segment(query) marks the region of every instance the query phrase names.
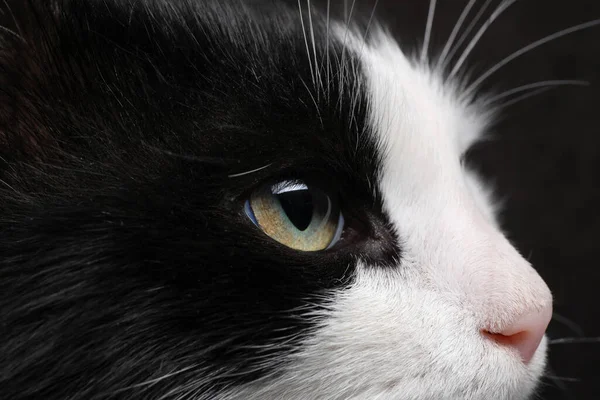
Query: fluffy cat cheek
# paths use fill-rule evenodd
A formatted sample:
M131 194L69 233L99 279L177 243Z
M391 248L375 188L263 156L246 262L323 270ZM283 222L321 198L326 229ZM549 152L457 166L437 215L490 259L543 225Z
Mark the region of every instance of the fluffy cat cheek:
M343 358L346 353L357 357L347 356L346 364L361 370L357 375L364 379L363 385L373 387L373 397L379 389L385 398L435 399L515 399L526 398L535 388L538 377L542 372L545 356L545 342L527 366L512 352L501 346L494 345L481 335L477 328L480 321L464 304L460 296L433 290L408 283L416 281L414 275L404 279L396 277L394 284L384 272L362 271L355 287L340 298L340 310L335 322L327 329L336 330L338 337L344 338L346 349L337 355ZM369 363L357 361L359 353L361 358ZM335 363L336 356L332 356L330 362Z
M478 318L466 307L460 296L429 289L424 285L414 284L419 280L415 274L381 270L366 266L359 266L355 284L347 290L337 293L328 312L322 315L322 324L291 359L288 367L275 378L266 379L250 386L235 398L256 399L295 399L318 398L347 399L400 399L423 400L429 399L498 400L516 400L527 399L535 389L537 380L545 365L545 339L530 362L525 364L511 352L490 342L478 332Z
M361 379L364 386L373 388L371 395L385 393L391 398L427 399L513 399L526 398L534 389L537 379L543 368L545 355L545 342L527 366L512 352L501 346L496 346L480 334L478 327L480 320L464 305L464 297L414 284L419 281L414 275L401 277L394 273L364 269L360 273L356 285L348 292L340 296L337 311L325 331L325 337L321 341L332 343L335 336L344 343L344 349L338 349L338 354L329 356L328 361L333 365L348 365L357 370L356 379Z

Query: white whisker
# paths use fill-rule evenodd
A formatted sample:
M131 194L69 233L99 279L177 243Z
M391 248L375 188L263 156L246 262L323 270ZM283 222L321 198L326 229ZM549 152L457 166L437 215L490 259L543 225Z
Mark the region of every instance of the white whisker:
M580 338L562 338L550 340L547 342L551 345L558 344L591 344L600 343L600 337L582 337L584 338L578 337Z
M450 78L454 76L462 66L462 65L469 55L472 50L476 45L479 41L483 35L489 28L496 19L507 9L518 0L506 0L499 4L497 8L481 27L472 39L453 68L450 74Z
M600 19L597 19L579 24L547 36L532 43L509 55L489 69L483 74L467 88L463 95L463 98L470 96L480 85L484 81L493 74L506 65L515 59L542 45L566 35L600 25Z
M431 39L432 28L436 5L436 0L430 0L428 15L427 19L426 28L424 36L423 45L420 59L421 63L425 63L428 58L428 53L429 43Z
M327 76L327 102L329 105L330 97L330 85L331 71L330 54L329 43L330 37L329 39L330 31L330 5L331 1L327 0L327 4L326 27L326 50L327 72L326 70Z
M445 63L445 59L458 33L470 11L473 6L477 0L470 0L463 10L454 26L452 31L448 38L441 54L439 58L437 63L436 68L440 66L441 63L442 67Z
M579 382L582 380L578 378L566 377L562 377L550 375L546 375L545 377L551 379L551 380L555 380L569 382Z
M19 37L24 41L25 41L23 37L22 38L22 33L23 33L15 15L12 10L12 9L8 3L7 0L3 0L4 3L8 12L11 16L17 30L19 34Z
M317 102L315 98L305 81L300 76L300 81L302 82L305 87L315 106L316 111L322 127L324 127L324 123L321 114L320 109Z
M267 168L271 166L273 164L269 164L255 169L239 173L228 175L228 178L233 178L243 176L257 172Z
M377 7L379 2L379 0L376 0L372 9L363 37L363 47L366 42L368 36L369 30L371 26Z
M345 0L343 1L344 9L344 17L347 21L348 19L348 9L347 0Z
M376 0L372 9L370 15L365 31L363 35L363 39L359 56L359 63L365 53L366 52L362 51L366 45L368 34L373 21L376 10L380 0Z
M582 336L584 336L584 332L580 325L569 319L555 312L554 311L552 318L554 320L566 326L567 327L577 335L581 337Z
M543 87L566 86L588 86L591 84L587 81L577 80L546 80L523 85L506 91L490 98L485 101L483 105L488 105L496 102L510 96L526 91Z
M548 91L553 87L543 87L538 89L532 90L532 91L521 96L518 96L515 98L507 101L496 107L499 109L503 109L527 99L538 95Z
M553 370L548 366L546 368L548 372L552 375L545 375L545 378L546 377L552 381L556 387L560 389L564 394L567 399L567 400L571 400L573 398L572 397L569 393L568 389L562 380L558 379Z
M342 106L343 91L344 89L344 80L346 73L346 63L347 41L350 27L350 23L354 9L356 0L353 0L351 6L349 13L346 20L346 28L344 38L341 58L340 63L340 74L339 97L340 110ZM345 10L346 8L346 1L344 1Z
M307 56L311 73L313 84L316 85L315 75L314 73L309 46L302 14L303 13L301 4L301 0L298 0L298 6L301 25L301 26L303 33L305 45L306 46Z
M317 101L320 93L318 85L322 86L322 80L320 76L320 69L318 66L316 46L315 39L313 24L312 19L312 11L311 4L310 0L307 0L307 4L309 20L309 26L312 44L314 56L315 76L316 83L315 86L317 90Z
M3 31L8 33L14 36L23 42L26 43L25 39L22 36L15 32L5 27L0 25L0 31Z
M456 53L464 42L469 36L471 32L477 24L489 6L492 2L492 0L486 0L486 1L469 24L459 39L453 47L447 57L442 68L445 70L447 63L451 61L454 57Z

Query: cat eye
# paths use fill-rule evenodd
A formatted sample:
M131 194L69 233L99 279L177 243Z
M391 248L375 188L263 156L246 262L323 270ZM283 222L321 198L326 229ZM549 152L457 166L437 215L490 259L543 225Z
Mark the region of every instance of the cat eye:
M284 181L273 185L264 185L253 192L245 205L245 213L256 226L273 239L290 248L301 251L311 252L329 249L335 245L341 237L344 225L344 219L338 204L334 198L315 186L299 181Z

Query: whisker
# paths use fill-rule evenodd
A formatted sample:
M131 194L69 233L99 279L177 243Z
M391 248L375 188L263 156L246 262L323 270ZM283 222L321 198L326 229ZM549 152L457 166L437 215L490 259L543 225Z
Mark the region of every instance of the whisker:
M543 87L538 89L537 89L523 95L517 97L511 100L505 101L507 102L500 104L502 105L497 106L498 109L503 109L510 106L530 98L546 92L553 88L554 87Z
M377 7L379 3L379 0L376 0L372 9L363 37L363 47L365 43L375 14Z
M320 109L316 100L314 96L306 83L302 77L299 77L300 81L302 82L305 87L315 106L316 111L322 127L324 127L324 123L321 114Z
M365 53L363 50L366 45L368 34L370 29L372 25L379 1L380 0L376 0L372 8L369 19L366 26L365 30L363 34L363 38L361 46L361 51L359 52L358 63L360 63ZM360 86L360 81L353 81L353 89L354 95L351 100L350 108L351 112L349 116L349 126L351 126L356 117L354 113L357 105L359 104ZM357 65L352 63L353 72L356 76L357 72ZM358 137L359 133L357 130L357 137L356 145L358 148Z
M580 337L576 338L562 338L550 340L547 342L551 345L558 344L591 344L600 343L600 337Z
M314 85L320 84L322 89L322 80L320 76L320 68L318 67L316 45L314 31L312 19L312 11L311 4L310 0L307 0L307 4L309 20L309 26L312 43L314 56L315 74L316 84ZM317 100L319 100L320 91L316 85L317 91Z
M489 69L470 85L465 91L462 97L466 98L481 85L482 82L484 81L500 69L515 59L542 45L559 38L576 32L591 28L600 24L600 18L580 24L562 30L547 36L532 43L509 55Z
M526 91L543 87L564 86L588 86L591 84L587 81L579 80L546 80L527 84L511 89L490 98L485 101L483 105L488 105L496 102L510 96Z
M376 10L380 0L376 0L372 9L370 15L365 31L363 35L363 39L361 47L361 51L359 57L359 63L361 61L364 54L364 51L362 51L366 45L368 34L373 21Z
M463 10L454 26L452 31L448 38L441 54L436 65L436 69L441 65L445 65L445 59L452 46L457 35L471 9L477 0L470 0Z
M6 9L11 16L17 30L21 37L22 37L22 33L23 33L15 15L11 7L8 3L7 0L3 0L3 2L6 7Z
M431 37L433 21L435 13L436 4L436 0L430 0L426 28L424 36L423 45L420 59L421 63L425 63L428 58L428 52L429 44Z
M342 53L340 59L340 74L339 97L340 101L339 102L340 110L342 106L341 100L344 88L344 79L347 66L346 65L347 40L349 32L350 27L350 23L355 6L356 0L353 0L346 20L346 27L343 44ZM344 0L345 14L347 8L347 4L346 0Z
M533 250L530 250L526 258L527 261L531 263L531 259L533 255Z
M5 181L1 179L0 178L0 183L5 186L7 187L11 190L17 194L22 195L21 193Z
M228 175L228 178L234 178L251 174L265 169L274 164L271 163L264 166L258 168L243 172L239 173L232 174Z
M564 382L557 377L552 369L548 366L546 367L547 371L551 373L551 375L545 375L545 378L546 377L552 381L556 387L560 389L563 393L567 400L571 400L572 398L567 387Z
M331 0L327 0L326 31L326 51L327 69L326 74L327 72L327 102L329 105L330 99L330 79L331 71L330 54L329 43L330 37L329 39L330 31L330 6Z
M305 45L306 46L307 56L311 73L312 81L313 81L313 85L316 85L315 75L314 73L310 51L309 45L303 18L303 13L301 4L301 0L298 0L298 6L301 25L301 26L303 33Z
M20 40L25 43L27 43L25 39L20 35L17 33L5 27L0 25L0 31L3 31L8 33L14 36Z
M552 318L554 320L566 326L567 327L576 334L576 335L581 337L584 336L584 332L580 325L579 325L571 320L555 312L554 311Z
M343 1L344 9L344 17L347 21L348 17L348 7L347 0L345 0Z
M196 162L206 164L223 166L227 165L226 159L222 158L214 157L207 157L190 155L173 152L169 150L159 148L142 141L141 144L145 147L157 152L173 157L188 161Z
M469 36L471 32L477 24L489 6L492 2L492 0L487 0L479 10L475 16L469 24L457 42L453 47L447 57L447 62L451 61L454 57L456 53L460 48L460 47ZM446 67L446 61L443 66L444 71Z
M483 35L489 28L494 21L507 9L518 0L506 0L499 4L497 8L481 27L472 39L453 68L450 74L450 77L453 77L458 71L473 49L479 41Z
M555 380L569 382L581 382L581 379L577 378L569 377L564 377L549 375L545 375L545 377L550 379Z

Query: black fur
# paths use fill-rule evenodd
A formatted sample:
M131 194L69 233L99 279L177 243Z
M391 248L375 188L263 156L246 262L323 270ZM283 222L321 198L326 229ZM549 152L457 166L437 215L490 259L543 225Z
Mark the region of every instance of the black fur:
M365 124L365 99L358 86L360 69L339 43L325 41L325 21L313 14L318 61L331 57L331 78L322 90L315 89L297 8L268 1L236 2L189 0L72 1L14 0L3 6L2 24L12 31L1 32L0 71L0 372L2 399L176 398L193 393L206 393L273 373L319 321L304 314L327 306L327 293L348 286L357 257L384 264L397 256L375 186L378 156ZM295 177L314 182L340 198L349 225L341 242L331 251L303 254L286 248L261 233L243 214L243 205L250 192L261 183ZM234 176L267 165L256 173ZM340 57L348 68L340 68Z

